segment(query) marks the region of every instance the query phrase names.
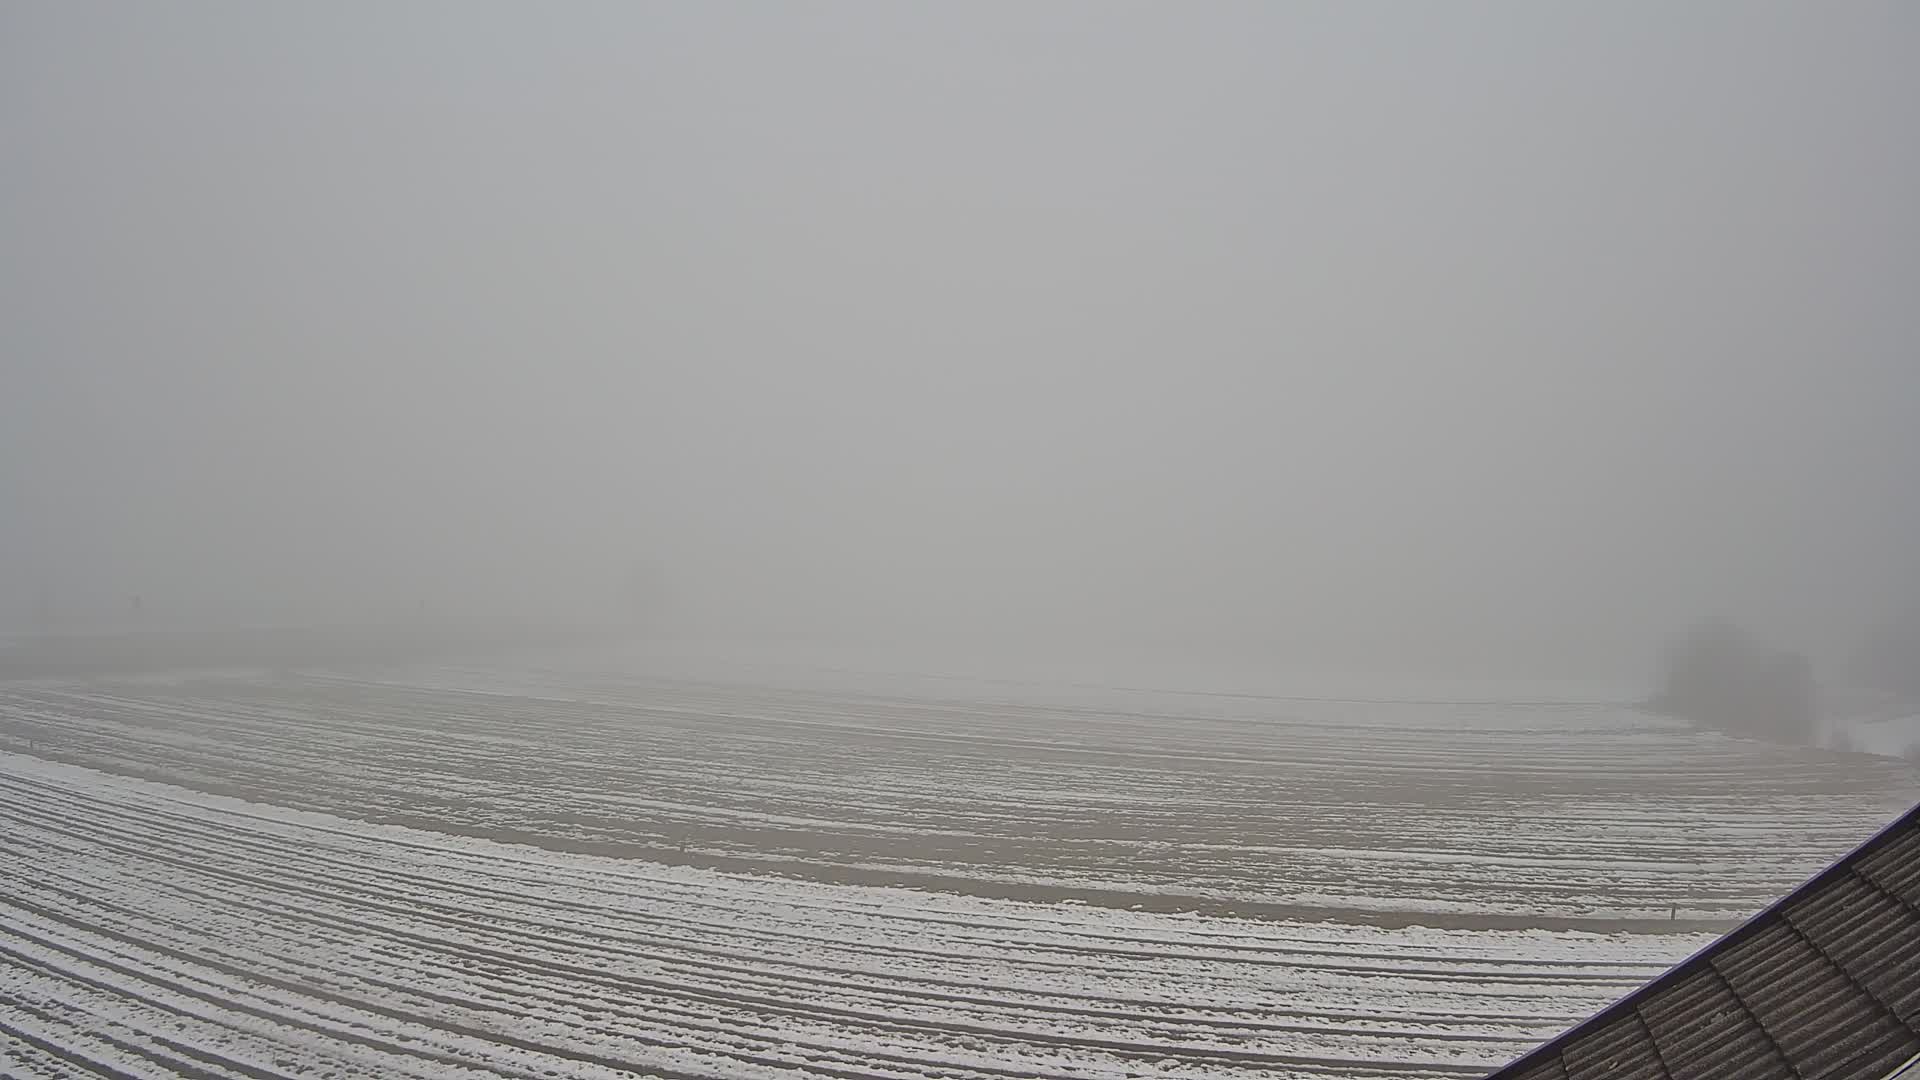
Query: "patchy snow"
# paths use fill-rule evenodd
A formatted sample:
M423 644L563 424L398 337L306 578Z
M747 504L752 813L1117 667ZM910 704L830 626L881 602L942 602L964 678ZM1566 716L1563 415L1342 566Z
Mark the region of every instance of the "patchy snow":
M891 888L829 885L557 852L269 806L17 755L0 753L0 842L13 870L0 888L0 993L9 1025L113 1067L139 1072L182 1056L355 1075L611 1074L621 1068L717 1076L800 1076L835 1067L886 1076L1237 1074L1250 1062L1279 1077L1412 1064L1435 1076L1470 1076L1610 1000L1702 944L1708 936L1452 930L1205 918L1076 905L1039 905Z
M1185 698L1197 714L1156 712L1165 695L1102 691L1125 710L1056 704L1044 690L986 700L887 697L888 679L855 689L796 689L595 672L459 669L354 677L224 678L0 689L0 747L304 808L596 850L754 865L833 880L930 884L994 895L1169 907L1186 898L1211 910L1313 906L1454 916L1478 912L1545 920L1742 918L1869 833L1920 790L1920 771L1648 724L1639 715L1608 704Z
M1727 739L1651 719L1600 698L1382 697L1172 690L835 671L742 675L553 664L0 684L0 1051L26 1075L248 1073L354 1076L997 1077L1476 1075L1623 994L1846 849L1914 798L1920 774L1905 762Z

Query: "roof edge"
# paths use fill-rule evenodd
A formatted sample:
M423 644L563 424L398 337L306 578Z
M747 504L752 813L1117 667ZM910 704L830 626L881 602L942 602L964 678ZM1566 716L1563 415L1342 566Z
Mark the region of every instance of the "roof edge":
M1487 1073L1482 1080L1495 1080L1526 1069L1558 1053L1579 1036L1632 1011L1645 998L1672 979L1710 963L1713 956L1752 935L1779 910L1831 880L1849 872L1853 865L1879 848L1908 826L1920 826L1920 802L1881 827L1856 847L1726 933L1617 1000L1545 1042Z

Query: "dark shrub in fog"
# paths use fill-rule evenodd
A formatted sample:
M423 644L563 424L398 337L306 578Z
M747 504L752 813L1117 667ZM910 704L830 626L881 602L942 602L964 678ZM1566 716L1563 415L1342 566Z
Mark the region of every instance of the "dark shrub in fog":
M1802 744L1811 741L1814 724L1814 685L1810 662L1800 654L1770 649L1730 622L1714 620L1699 624L1676 642L1665 657L1662 687L1650 703L1657 710L1681 717L1699 726L1745 736Z

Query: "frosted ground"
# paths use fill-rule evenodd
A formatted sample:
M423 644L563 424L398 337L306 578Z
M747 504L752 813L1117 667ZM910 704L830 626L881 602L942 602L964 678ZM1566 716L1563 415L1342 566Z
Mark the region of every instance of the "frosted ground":
M1776 747L1695 734L1568 687L1277 686L1196 673L932 675L896 661L866 667L583 652L507 663L322 671L247 671L0 683L0 1048L10 1076L558 1076L1114 1077L1154 1075L1473 1076L1625 992L1816 869L1916 798L1920 775L1892 758Z

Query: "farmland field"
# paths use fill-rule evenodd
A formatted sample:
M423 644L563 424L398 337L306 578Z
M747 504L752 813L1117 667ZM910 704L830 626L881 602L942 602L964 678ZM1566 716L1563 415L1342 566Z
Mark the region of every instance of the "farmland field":
M1542 698L1288 697L622 659L587 653L521 662L0 682L0 1054L9 1075L436 1076L1473 1076L1618 996L1813 872L1913 801L1920 779L1906 763L1698 735L1613 704Z

